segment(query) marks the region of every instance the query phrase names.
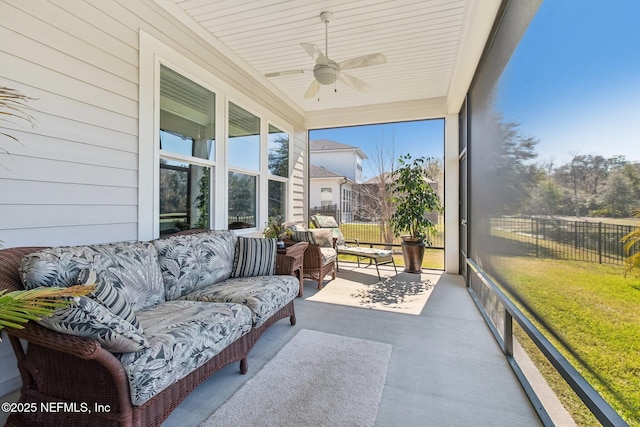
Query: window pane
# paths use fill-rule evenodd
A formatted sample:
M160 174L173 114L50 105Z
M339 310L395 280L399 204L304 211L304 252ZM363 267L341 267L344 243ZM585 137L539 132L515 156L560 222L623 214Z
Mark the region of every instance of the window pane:
M268 185L269 185L268 194L268 217L275 217L279 216L283 221L286 217L286 190L287 186L285 182L269 180Z
M203 87L164 66L161 66L160 99L160 149L184 155L213 160L215 152L215 94Z
M260 119L256 116L239 107L232 103L229 103L229 133L228 156L229 165L246 169L258 171L260 167Z
M257 201L257 177L236 172L229 172L228 215L229 229L235 229L256 227Z
M160 229L161 235L191 228L210 228L209 217L210 208L211 168L188 164L165 159L160 159Z
M268 166L270 174L284 177L288 177L289 171L289 135L286 133L271 125L269 125Z

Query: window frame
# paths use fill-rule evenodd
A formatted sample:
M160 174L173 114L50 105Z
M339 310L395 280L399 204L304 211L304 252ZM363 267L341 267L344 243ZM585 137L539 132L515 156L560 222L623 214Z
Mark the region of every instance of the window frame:
M268 179L286 182L286 218L291 214L292 193L291 182L294 127L284 121L266 107L217 77L212 69L207 69L140 29L139 100L139 118L138 122L139 140L138 173L138 240L151 240L159 237L159 188L160 158L182 161L212 168L210 223L211 229L228 229L228 175L229 169L227 157L229 101L257 116L260 120L260 168L258 172L235 168L230 170L257 175L258 193L256 227L237 231L241 233L251 233L261 229L268 218ZM160 132L160 64L165 66L215 93L215 155L213 160L194 158L160 150L158 141ZM268 127L269 123L289 135L289 177L278 177L268 173Z

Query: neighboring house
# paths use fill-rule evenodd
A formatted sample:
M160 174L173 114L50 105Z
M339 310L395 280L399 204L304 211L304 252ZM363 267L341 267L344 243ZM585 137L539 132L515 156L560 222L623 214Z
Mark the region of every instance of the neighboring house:
M309 140L309 154L310 164L323 167L342 175L356 183L362 182L363 178L363 170L362 161L368 158L364 152L358 147L334 141L322 139L323 140Z
M354 193L353 188L354 182L345 176L336 172L327 169L321 166L310 165L309 170L309 205L312 210L317 209L335 209L340 216L336 219L340 222L348 222L353 220L353 197Z
M369 157L358 147L330 140L320 139L322 140L309 140L310 173L309 202L309 207L324 207L336 205L340 215L339 221L348 222L353 220L354 198L353 185L362 181L363 166L362 162Z

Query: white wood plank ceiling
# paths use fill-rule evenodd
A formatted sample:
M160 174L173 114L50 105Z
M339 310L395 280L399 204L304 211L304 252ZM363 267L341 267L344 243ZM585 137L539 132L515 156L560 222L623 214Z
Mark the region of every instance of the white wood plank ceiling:
M499 1L475 0L327 0L321 1L299 0L170 0L262 76L268 73L290 70L306 70L303 74L272 77L267 80L306 112L398 102L422 100L450 96L457 74L462 72L463 55L470 55L462 48L474 37L487 37L470 32L472 16L479 7L492 3L494 8ZM387 58L384 64L349 70L349 74L369 84L372 90L362 93L339 81L335 84L321 86L318 96L308 99L302 98L314 78L313 71L314 61L301 47L300 43L313 43L325 53L325 25L319 17L324 10L333 13L328 29L329 58L338 62L364 55L382 53ZM476 44L474 55L479 57L485 40ZM483 28L491 28L489 21Z

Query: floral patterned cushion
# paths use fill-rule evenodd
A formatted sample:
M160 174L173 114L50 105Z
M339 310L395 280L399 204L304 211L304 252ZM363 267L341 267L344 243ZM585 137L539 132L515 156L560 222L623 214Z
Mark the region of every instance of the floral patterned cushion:
M46 327L60 332L77 336L95 339L107 350L113 352L133 352L141 350L150 345L140 329L115 314L99 303L87 297L76 297L76 304L56 311L50 316L44 317L37 322Z
M315 226L319 228L335 228L339 227L339 226L335 218L331 216L319 215L313 215L311 218Z
M27 255L23 258L20 270L24 288L31 289L40 286L50 286L68 287L76 284L81 270L91 269L101 276L108 277L113 286L121 289L134 312L146 307L155 305L165 300L165 292L155 247L150 242L119 242L108 244L49 248Z
M183 297L188 300L212 302L230 302L243 304L250 308L252 312L254 326L259 326L273 314L279 310L296 297L299 291L299 282L296 277L285 275L277 275L273 276L266 276L235 278L190 293Z
M336 250L332 248L326 247L321 247L320 250L322 258L322 265L325 265L330 262L335 260L337 256Z
M175 300L188 293L226 279L231 276L237 237L230 231L220 230L216 231L171 236L153 241L158 252L158 256L166 293L166 300Z
M379 259L386 258L391 258L393 255L393 251L389 250L374 248L354 246L338 246L338 252L341 254L347 254L359 256L366 256L366 257Z
M143 310L136 314L144 329L149 342L149 347L143 351L116 355L123 365L129 380L132 404L141 405L155 395L205 363L234 341L249 331L252 323L250 310L242 305L222 303L217 304L181 300L166 302L160 305Z
M139 323L129 303L125 298L123 290L119 287L120 283L113 280L114 276L110 272L106 271L98 273L90 269L84 269L80 271L77 284L82 285L87 285L96 284L95 290L88 297L104 306L117 316L136 327L140 327Z
M331 229L311 229L310 231L313 235L316 243L321 247L329 247L329 248L333 247L333 233Z

